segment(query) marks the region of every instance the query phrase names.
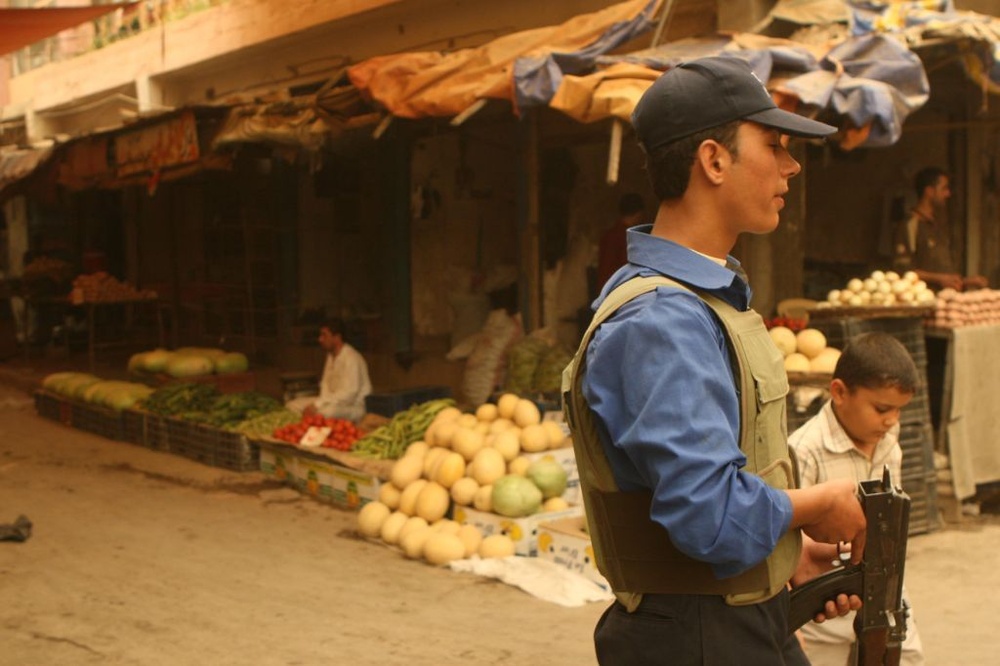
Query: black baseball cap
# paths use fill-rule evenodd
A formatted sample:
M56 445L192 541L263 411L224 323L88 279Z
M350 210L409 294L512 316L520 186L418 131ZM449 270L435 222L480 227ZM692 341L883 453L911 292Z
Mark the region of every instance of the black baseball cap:
M754 73L748 62L737 57L713 56L682 63L661 75L643 95L633 111L632 122L640 142L647 151L655 149L696 133L737 120L748 120L793 136L813 138L824 137L837 131L836 127L778 108L764 84Z

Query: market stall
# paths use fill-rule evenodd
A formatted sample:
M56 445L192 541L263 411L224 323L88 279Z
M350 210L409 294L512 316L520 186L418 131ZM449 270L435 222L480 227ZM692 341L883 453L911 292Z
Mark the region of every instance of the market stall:
M979 486L1000 482L1000 412L986 403L1000 393L1000 357L996 352L1000 339L1000 323L952 328L929 326L926 331L928 349L939 347L937 355L942 361L937 377L940 391L937 424L937 449L948 456L954 493L958 501L975 497Z
M358 534L412 558L502 580L541 598L568 606L610 598L606 583L597 571L584 523L574 451L559 410L546 412L533 401L508 392L463 413L449 396L412 403L385 417L370 412L361 422L292 413L271 397L251 391L223 394L211 383L186 380L154 387L141 382L110 381L80 371L50 374L35 395L39 415L104 437L186 457L208 465L239 471L258 471L318 501L357 512ZM172 352L153 350L135 355L129 365L135 375L147 379L142 368L174 365L188 371L210 359L205 350L189 348ZM415 395L427 395L427 388L393 395L395 405ZM389 405L386 395L372 404Z

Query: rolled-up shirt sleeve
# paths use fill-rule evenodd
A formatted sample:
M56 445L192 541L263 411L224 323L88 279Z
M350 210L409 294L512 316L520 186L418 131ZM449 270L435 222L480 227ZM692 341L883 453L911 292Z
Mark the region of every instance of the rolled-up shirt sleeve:
M675 546L688 556L709 563L719 578L735 576L765 559L791 525L792 509L788 496L752 474L739 470L747 462L738 445L739 405L724 337L710 309L696 295L667 286L633 301L600 327L589 348L583 394L605 428L601 435L619 486L625 491L647 489L653 492L650 517L665 528Z

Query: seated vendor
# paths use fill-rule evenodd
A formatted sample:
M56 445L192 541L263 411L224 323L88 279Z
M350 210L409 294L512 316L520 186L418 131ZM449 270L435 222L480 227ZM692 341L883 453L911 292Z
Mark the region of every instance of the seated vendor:
M294 398L286 403L286 407L305 415L320 414L324 416L358 421L365 415L365 399L372 391L367 364L363 356L343 339L343 322L333 318L321 327L318 342L327 353L322 377L319 383L319 395Z

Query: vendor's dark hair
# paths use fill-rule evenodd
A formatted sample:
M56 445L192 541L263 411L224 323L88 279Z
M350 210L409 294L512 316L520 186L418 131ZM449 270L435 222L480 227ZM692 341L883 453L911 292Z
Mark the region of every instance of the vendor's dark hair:
M736 159L737 155L736 137L739 125L744 121L740 119L699 132L654 149L646 154L646 168L652 189L660 201L679 198L684 194L690 181L691 171L699 145L706 140L714 140L723 145Z
M345 332L343 319L335 317L333 318L329 318L324 320L321 326L328 329L332 335L343 335Z
M914 179L914 184L918 200L922 197L926 188L935 186L940 178L948 175L945 170L935 166L931 166L920 170L916 175Z
M920 384L920 377L916 366L906 347L895 337L883 332L870 332L854 336L847 344L837 362L833 376L834 379L839 379L851 390L861 387L871 389L878 389L892 387L904 393L915 393Z

